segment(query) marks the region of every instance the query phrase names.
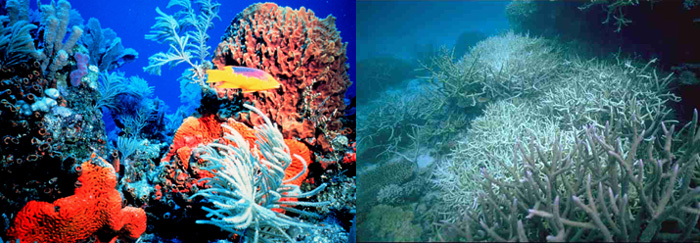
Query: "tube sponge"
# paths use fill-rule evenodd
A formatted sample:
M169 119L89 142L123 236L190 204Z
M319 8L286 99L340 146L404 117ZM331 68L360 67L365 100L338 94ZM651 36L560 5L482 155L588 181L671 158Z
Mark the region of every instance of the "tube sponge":
M73 26L71 34L68 39L64 45L62 49L63 50L70 54L72 54L72 50L74 46L80 38L83 32L81 28L77 26Z
M56 17L60 20L57 31L56 35L58 38L54 40L55 45L56 49L62 48L62 43L63 39L66 34L67 30L67 26L69 22L70 16L70 12L71 6L69 2L65 0L61 0L57 2L58 8L56 13Z
M52 72L56 72L56 71L61 69L62 68L67 64L68 60L68 55L64 50L60 50L54 58L52 63L50 67L49 68Z
M10 20L9 26L21 20L28 20L29 4L28 0L8 0L6 4L7 15L8 13Z

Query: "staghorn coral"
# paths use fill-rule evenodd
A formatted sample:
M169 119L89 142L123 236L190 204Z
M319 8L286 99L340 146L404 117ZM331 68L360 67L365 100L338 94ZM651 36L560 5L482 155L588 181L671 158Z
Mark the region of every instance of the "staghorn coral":
M367 116L359 116L357 130L359 149L358 155L365 160L374 160L383 158L391 152L404 148L409 147L414 138L417 138L416 133L430 126L416 126L427 123L429 118L433 117L435 113L441 113L437 110L432 110L434 103L424 94L428 92L430 87L423 85L404 90L388 91L380 94L378 98L367 104L358 107L358 112L362 114L374 114ZM438 137L443 134L435 131L431 137ZM449 130L442 121L439 126Z
M505 241L510 240L529 241L670 241L677 242L693 240L697 241L700 230L696 224L700 215L700 187L691 181L700 160L700 130L698 126L698 115L696 111L692 120L677 133L674 125L667 127L665 122L660 123L661 131L653 128L643 129L637 124L632 123L622 130L608 125L601 129L594 126L588 126L575 147L568 149L561 146L558 140L552 143L550 152L542 152L540 145L532 144L526 147L518 141L516 148L525 161L503 166L515 180L508 182L491 177L488 170L482 170L484 191L478 199L482 212L469 212L465 218L466 223L455 227L468 240ZM493 189L499 189L500 194L493 193ZM623 133L624 130L632 130L632 133Z
M479 42L467 55L453 62L453 51L442 49L439 54L432 58L430 66L424 65L425 69L431 73L430 83L435 86L430 95L438 106L437 110L447 107L451 110L468 110L474 108L482 108L491 101L516 97L536 95L558 78L556 70L562 64L560 46L546 39L520 35L510 32L497 36L491 37Z
M645 64L632 60L625 60L616 55L615 61L605 60L584 60L578 57L569 59L562 67L562 72L566 73L562 78L563 82L551 89L546 91L539 99L542 105L538 109L538 113L547 114L564 127L580 128L590 123L594 123L598 127L603 127L608 120L615 127L623 125L617 123L637 123L642 129L646 129L656 121L669 118L672 111L666 104L680 101L679 97L669 92L670 85L674 80L672 73L666 74L657 70L654 65L658 61L654 58ZM650 116L639 117L635 119L616 120L620 115L631 114L642 111L642 109L647 109L653 112L646 111Z
M80 174L76 183L75 195L59 199L52 203L33 201L29 202L15 217L13 226L8 232L9 237L28 242L74 242L86 239L99 233L99 239L115 239L119 236L136 239L146 230L146 215L143 210L130 207L122 208L122 200L120 194L115 188L117 184L115 171L110 164L94 154L89 159L74 169Z
M486 106L483 115L471 122L471 128L466 133L464 138L456 144L447 163L442 163L434 172L435 184L441 191L445 208L450 208L454 211L463 212L468 208L472 208L476 197L483 188L477 186L480 179L478 173L481 168L486 168L497 179L514 180L499 163L513 164L523 159L513 148L515 141L524 137L536 139L543 152L548 152L553 139L557 133L562 139L560 146L566 149L574 145L574 135L584 133L583 126L591 125L601 128L607 123L616 129L629 128L620 132L631 134L633 124L641 129L651 129L658 125L658 121L671 118L671 111L667 104L679 99L668 91L668 85L674 79L657 71L653 66L654 60L645 64L623 59L618 56L613 60L585 60L577 56L571 55L562 64L553 69L558 75L552 77L550 84L539 91L530 95L506 100L500 100ZM448 221L453 222L460 218L456 213L443 218ZM505 58L504 62L509 63L511 58Z
M679 135L674 135L674 126L668 129L663 122L671 123L672 113L667 104L679 99L667 91L672 76L658 75L652 66L654 60L642 65L617 57L617 62L589 60L584 62L575 56L559 68L564 74L555 86L524 102L518 99L496 102L507 107L520 106L518 110L493 112L490 105L483 117L474 120L470 135L453 155L457 160L449 163L472 169L437 170L436 185L441 185L446 205L462 205L459 215L444 217L452 231L469 240L504 241L508 240L563 241L599 241L680 240L695 236L696 202L684 201L698 193L691 181L696 177L697 137L696 120L685 127ZM533 140L528 147L521 144L523 127L531 127ZM537 119L547 118L545 124L530 124ZM680 234L673 224L686 225ZM500 141L491 139L499 136L508 136ZM486 122L492 118L501 122ZM481 187L474 189L480 179ZM474 176L481 169L481 177Z
M224 138L229 141L230 145L211 143L205 146L200 146L197 151L202 159L211 164L205 168L215 175L206 182L213 187L197 192L193 197L202 196L213 203L214 208L202 207L208 213L209 220L196 220L200 224L213 224L224 230L244 236L253 238L253 242L258 242L260 236L266 242L268 238L277 238L294 241L286 232L287 228L292 227L315 228L313 224L305 223L274 210L281 209L299 214L308 217L319 217L315 214L290 207L296 205L317 207L328 204L328 202L304 202L288 200L313 196L325 188L325 183L310 192L301 193L299 186L289 183L302 175L307 168L306 163L302 158L303 171L291 178L285 180L286 169L292 164L292 160L289 147L285 144L282 135L267 117L255 107L244 105L248 108L264 118L265 124L255 127L256 142L257 146L251 148L249 143L234 129L226 125L222 126L229 131ZM300 160L300 155L294 155Z
M391 184L402 184L409 181L412 178L414 178L417 170L417 164L402 158L395 157L399 159L385 163L373 165L372 167L358 173L357 188L358 186L357 199L357 205L359 213L358 216L358 222L364 222L367 218L368 213L373 207L377 205L380 198L378 198L380 191ZM380 197L383 201L384 194Z
M273 3L258 3L248 7L236 16L227 30L216 50L213 62L219 70L227 65L244 66L261 69L269 73L282 83L283 87L273 92L262 92L243 94L244 99L260 109L273 121L281 125L284 137L300 139L307 144L320 147L326 152L331 151L331 141L341 132L343 124L340 119L345 106L343 99L345 91L350 85L347 70L346 44L343 44L339 34L335 27L333 15L323 19L317 18L312 11L308 11L304 8L297 10L277 6ZM262 119L247 115L240 117L248 124L260 123Z
M559 128L559 124L552 119L537 112L533 103L524 102L520 104L514 104L509 101L498 101L487 106L483 115L478 117L471 122L471 127L457 144L450 155L450 159L438 165L434 173L434 186L442 192L442 199L450 210L462 212L473 205L473 201L480 189L479 183L482 178L478 176L481 168L486 168L492 171L493 176L500 179L505 178L505 171L501 170L496 161L510 161L517 153L512 149L517 138L533 136L537 138L536 142L541 145L550 143L557 133L562 137L561 146L570 147L574 143L573 132Z

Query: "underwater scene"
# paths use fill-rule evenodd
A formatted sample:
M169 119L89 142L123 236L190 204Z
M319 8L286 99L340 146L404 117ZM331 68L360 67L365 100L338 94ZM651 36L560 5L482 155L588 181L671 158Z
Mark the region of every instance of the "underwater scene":
M353 1L285 1L269 2L201 0L118 1L55 0L0 0L0 203L0 242L355 242L356 189L355 94L355 8Z
M700 242L700 126L697 110L700 106L700 1L696 0L593 0L586 1L356 1L358 114L357 125L358 184L357 237L358 242L528 242L636 242Z

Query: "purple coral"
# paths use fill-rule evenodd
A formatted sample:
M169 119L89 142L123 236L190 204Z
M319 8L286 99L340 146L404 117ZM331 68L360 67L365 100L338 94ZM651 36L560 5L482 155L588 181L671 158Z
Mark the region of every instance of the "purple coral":
M81 78L87 74L88 72L87 64L89 60L89 56L85 54L81 53L76 53L75 56L74 56L77 62L78 69L71 72L70 77L72 86L79 86L81 82Z

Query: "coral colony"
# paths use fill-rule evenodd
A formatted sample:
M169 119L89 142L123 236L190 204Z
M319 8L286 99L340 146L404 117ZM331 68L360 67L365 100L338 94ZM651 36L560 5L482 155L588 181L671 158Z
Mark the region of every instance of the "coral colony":
M0 144L0 237L13 242L276 242L286 241L343 242L348 240L355 211L355 143L354 122L344 115L346 106L343 97L350 84L347 72L346 43L342 42L332 15L322 20L305 8L296 10L271 3L250 5L235 17L213 54L206 42L221 5L210 0L170 0L165 11L157 8L158 17L146 39L162 44L163 51L150 57L146 72L160 76L162 66L188 65L180 80L183 104L175 114L166 114L165 103L153 95L153 88L146 80L118 71L139 56L136 50L122 46L121 40L113 30L102 27L98 19L84 20L67 0L40 3L37 10L30 9L28 0L8 0L0 17ZM116 129L108 133L104 120L113 121ZM217 77L208 82L207 74Z
M395 57L373 56L357 64L363 96L358 125L360 163L357 223L359 241L406 242L444 241L449 242L696 242L700 241L700 120L698 112L697 52L669 47L677 52L664 53L663 58L645 57L625 49L639 50L629 46L612 45L614 52L598 53L618 32L628 30L631 19L645 31L623 36L625 41L664 25L656 20L670 12L688 13L699 1L654 2L634 1L592 1L588 2L512 1L503 5L511 30L484 37L458 56L452 48L437 49L427 58L419 52L413 57L415 65ZM358 2L358 20L367 17L366 23L377 23L370 4ZM611 36L589 31L595 38L578 38L582 29L604 28ZM396 9L428 9L414 6L385 4L403 17L413 15ZM695 7L684 19L683 26L691 26L698 15ZM439 23L423 34L444 33L449 29ZM672 56L687 62L670 69ZM487 6L483 3L470 2L461 7ZM658 9L669 9L651 17L646 15ZM399 24L388 21L388 28L396 29ZM380 28L380 24L364 27L358 23L358 28ZM406 41L385 39L392 45ZM398 16L388 16L399 21L411 22ZM370 9L363 16L360 6ZM457 4L443 4L452 10ZM649 43L644 37L636 42ZM441 14L439 20L451 19ZM601 28L600 16L606 20Z

